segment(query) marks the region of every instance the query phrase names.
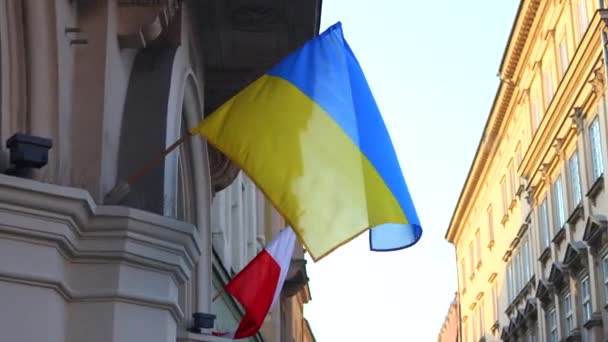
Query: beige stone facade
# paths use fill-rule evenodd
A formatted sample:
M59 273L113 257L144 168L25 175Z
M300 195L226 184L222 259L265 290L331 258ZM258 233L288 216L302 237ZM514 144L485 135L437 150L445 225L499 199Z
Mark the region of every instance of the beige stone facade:
M603 9L604 1L578 0L549 1L522 0L500 67L501 82L470 171L445 238L456 247L458 275L458 297L461 309L462 341L605 341L608 336L608 242L606 238L608 206L605 171L608 167L606 71L606 30L608 12Z
M135 0L0 0L0 216L0 341L223 341L208 332L192 333L192 313L216 313L216 329L234 328L244 312L237 303L223 297L213 303L213 295L285 224L236 166L198 137L192 137L155 167L143 174L120 196L110 196L116 188L162 152L221 103L273 66L276 62L319 32L320 1L248 0L219 1ZM47 166L21 178L5 174L11 167L5 142L17 132L53 139ZM282 327L282 319L301 321L301 315L282 315L278 305L269 316L263 332L250 339L256 341L294 341ZM293 293L284 293L282 301L291 302L307 281L302 248L296 248L288 280Z

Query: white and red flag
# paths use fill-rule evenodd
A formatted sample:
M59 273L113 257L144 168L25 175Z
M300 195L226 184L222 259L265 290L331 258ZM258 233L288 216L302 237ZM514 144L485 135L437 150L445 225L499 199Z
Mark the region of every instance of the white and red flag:
M257 334L269 310L278 299L290 265L296 237L290 226L282 230L282 231L224 287L224 291L229 293L245 308L245 314L238 327L234 333L214 333L214 335L229 336L235 339L246 338Z

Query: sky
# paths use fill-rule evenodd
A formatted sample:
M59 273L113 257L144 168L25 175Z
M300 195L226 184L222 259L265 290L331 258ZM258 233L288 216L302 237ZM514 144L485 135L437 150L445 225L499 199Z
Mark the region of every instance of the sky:
M401 251L385 253L369 252L368 235L364 234L316 263L309 259L307 268L312 299L305 307L305 314L319 342L357 341L435 341L457 288L455 256L454 248L444 237L478 144L499 83L497 73L519 2L515 0L490 1L486 0L450 1L445 0L423 1L387 0L364 1L356 0L323 0L321 31L338 21L342 22L345 37L361 64L389 131L423 228L423 236L417 245Z

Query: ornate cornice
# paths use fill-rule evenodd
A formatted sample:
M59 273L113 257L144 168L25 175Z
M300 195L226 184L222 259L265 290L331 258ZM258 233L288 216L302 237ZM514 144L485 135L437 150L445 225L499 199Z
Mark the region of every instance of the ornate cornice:
M581 133L584 128L584 113L581 107L575 107L573 110L572 114L568 115L572 121L572 126L576 129L577 133Z
M593 70L592 77L588 82L592 85L593 93L599 98L603 97L606 87L606 83L605 68L603 64L603 59L598 67Z
M484 173L486 164L491 161L491 156L498 144L497 136L502 128L506 115L519 81L519 77L516 77L516 71L524 61L520 58L523 50L528 43L528 38L541 2L540 0L525 0L521 3L510 34L507 47L504 52L498 77L502 80L517 80L517 82L501 82L496 94L489 117L484 128L484 133L476 151L475 157L469 172L445 237L448 241L453 242L456 235L457 227L460 223L461 217L465 215L467 208L464 203L469 203L471 198L479 186L481 177Z
M54 245L65 255L74 260L84 257L88 260L101 259L121 259L140 266L161 268L174 274L175 278L183 281L188 279L201 253L200 237L197 230L193 225L148 212L121 206L96 205L88 192L84 190L53 185L4 175L0 175L0 207L6 224L10 213L13 217L29 217L39 221L52 223L30 227L22 227L17 223L10 225L0 225L0 230L9 235L18 233L21 237ZM163 250L163 261L159 260L158 250ZM123 241L117 244L110 241Z
M238 166L217 149L208 144L209 166L210 166L211 178L214 192L218 192L224 189L230 185L238 175L240 170Z
M177 287L191 278L202 251L198 230L192 225L155 214L121 206L96 205L89 193L83 190L58 186L19 178L0 175L0 210L2 217L0 228L0 249L10 252L15 260L29 260L28 265L11 262L0 263L0 280L54 290L67 302L101 301L129 303L168 311L177 322L182 321L184 314L178 302ZM17 240L19 248L14 248Z
M121 48L143 48L152 44L159 43L174 46L179 45L180 41L179 28L181 0L148 1L142 0L118 0L118 39Z

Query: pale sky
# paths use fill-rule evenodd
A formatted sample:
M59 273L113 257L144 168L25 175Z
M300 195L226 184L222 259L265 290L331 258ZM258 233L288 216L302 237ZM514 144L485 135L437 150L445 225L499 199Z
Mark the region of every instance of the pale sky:
M519 1L515 0L421 1L395 0L323 0L321 32L337 21L342 21L345 36L362 66L390 133L423 227L423 237L417 245L402 251L386 253L369 252L367 233L316 263L309 260L307 268L309 277L312 300L304 309L318 342L363 341L435 341L457 287L454 247L443 239L454 208L469 169L498 85L497 72Z

